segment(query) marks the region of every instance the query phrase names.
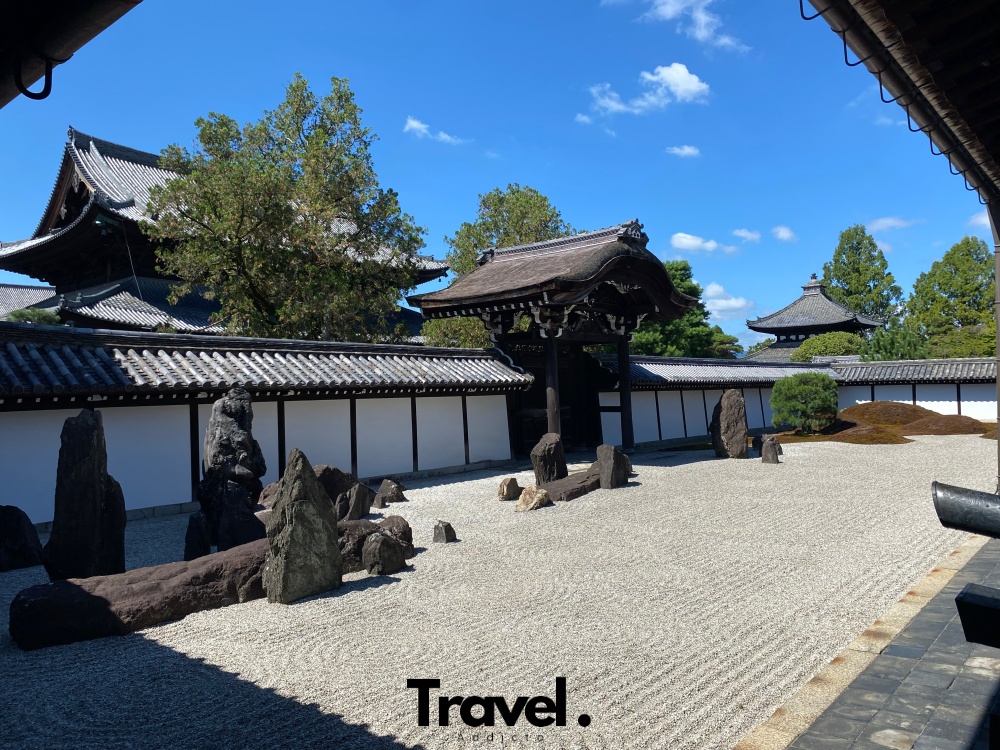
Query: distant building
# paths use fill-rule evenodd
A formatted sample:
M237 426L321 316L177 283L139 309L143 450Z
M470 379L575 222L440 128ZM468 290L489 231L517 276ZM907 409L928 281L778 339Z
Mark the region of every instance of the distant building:
M748 329L773 336L778 340L768 347L744 358L763 363L775 363L790 362L791 354L810 336L837 331L858 333L884 326L885 321L857 313L826 296L825 286L813 273L808 283L802 287L804 293L796 300L776 313L746 322Z

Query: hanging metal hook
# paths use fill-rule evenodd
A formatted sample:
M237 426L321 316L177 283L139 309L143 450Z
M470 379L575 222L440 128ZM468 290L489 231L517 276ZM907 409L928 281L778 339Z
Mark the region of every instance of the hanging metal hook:
M880 97L883 102L888 104L893 103L902 98L906 94L901 94L891 99L885 99L884 94L885 89L884 88L882 80L881 71L875 72L875 74L879 82L880 93Z
M22 63L16 66L14 72L14 76L15 84L20 93L29 98L35 100L41 100L47 98L51 92L52 82L52 75L53 61L48 58L43 58L45 63L44 81L42 90L38 92L32 92L23 84L22 69Z
M800 15L803 20L810 21L821 16L833 7L832 3L828 5L825 9L811 16L805 16L804 4L803 0L799 0L800 8Z
M910 131L915 133L918 132L922 132L928 134L936 128L932 125L925 129L922 127L913 128L911 124L912 120L911 117L909 104L905 104L900 106L902 106L906 112L907 116L907 126Z

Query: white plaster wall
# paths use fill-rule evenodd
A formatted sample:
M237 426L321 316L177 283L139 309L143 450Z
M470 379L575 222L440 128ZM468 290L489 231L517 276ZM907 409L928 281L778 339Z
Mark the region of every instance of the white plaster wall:
M33 523L51 521L53 517L55 481L61 430L66 417L77 415L81 409L0 413L0 475L3 479L3 496L0 503L14 505L22 509Z
M601 412L602 437L602 441L607 444L618 446L622 445L620 413L614 412ZM619 393L615 392L603 392L599 394L599 404L602 406L620 406Z
M773 414L770 403L772 392L772 388L761 388L761 396L763 403L763 412L765 427L769 427L773 426Z
M903 403L912 403L912 384L896 384L892 385L875 385L875 401L889 401Z
M412 437L410 398L375 398L357 400L358 477L374 477L412 472Z
M706 419L709 424L711 421L714 409L721 399L724 392L723 390L705 390Z
M469 454L470 462L477 462L487 460L507 460L511 458L506 395L484 395L482 396L468 396L466 402L469 437Z
M461 397L416 398L418 449L418 470L464 465L465 458L462 402Z
M279 464L277 418L277 402L261 402L253 402L254 416L252 430L254 438L259 444L265 460L267 470L261 481L265 486L281 478L278 472Z
M841 410L862 403L866 403L871 401L871 386L838 386L838 409Z
M191 501L190 411L188 405L144 406L102 409L108 460L108 471L121 485L127 509L143 508Z
M708 426L705 417L705 403L701 390L686 390L681 392L683 400L687 427L687 432L688 436L700 436L708 434Z
M312 465L325 464L332 465L346 472L351 470L350 403L347 399L323 401L289 401L285 403L285 439L287 451L297 448L302 451ZM405 433L408 440L410 436L408 413ZM359 407L358 416L359 427L361 422L361 412Z
M632 400L633 431L635 443L658 441L660 439L657 418L656 395L651 391L635 391L631 394Z
M684 422L681 405L681 395L679 391L658 391L658 397L662 435L662 439L680 438L685 437Z
M957 389L956 384L917 384L916 389L917 405L937 412L941 414L951 415L958 414Z
M747 388L743 390L743 394L746 411L747 423L748 429L757 429L765 427L761 398L760 389L756 388Z
M997 421L996 384L990 383L986 384L963 384L961 388L961 414L977 419L992 421Z

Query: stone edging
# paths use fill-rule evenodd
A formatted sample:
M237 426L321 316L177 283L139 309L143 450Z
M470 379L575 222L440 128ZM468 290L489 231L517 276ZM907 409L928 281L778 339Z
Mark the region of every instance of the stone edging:
M923 607L950 582L955 575L988 542L988 537L973 534L947 555L920 581L777 710L769 718L752 730L735 745L733 750L784 750L802 734L833 702L840 694L891 642Z

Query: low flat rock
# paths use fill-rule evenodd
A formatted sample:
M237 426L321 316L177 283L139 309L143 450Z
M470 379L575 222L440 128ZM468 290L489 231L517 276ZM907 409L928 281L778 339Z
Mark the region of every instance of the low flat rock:
M365 541L362 553L362 560L364 568L370 575L388 575L398 572L407 566L404 548L401 542L391 534L381 531L369 536Z
M552 501L557 502L568 501L580 497L601 487L600 474L592 469L587 471L575 472L562 479L546 483L539 488L546 491Z
M42 547L36 530L26 513L16 506L0 506L0 572L42 565Z
M27 588L17 594L10 606L10 635L20 648L28 650L129 633L165 622L178 620L194 612L218 608L264 597L261 575L268 549L266 539L192 560L136 569L119 574L56 581Z
M373 500L373 507L381 509L386 507L392 503L408 501L404 494L404 488L401 484L390 479L383 479L382 483Z
M515 507L515 511L531 511L546 506L551 505L552 501L547 491L541 487L529 486L524 489Z

